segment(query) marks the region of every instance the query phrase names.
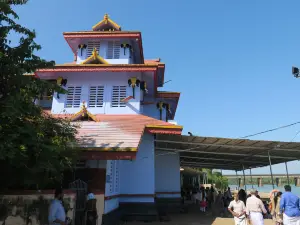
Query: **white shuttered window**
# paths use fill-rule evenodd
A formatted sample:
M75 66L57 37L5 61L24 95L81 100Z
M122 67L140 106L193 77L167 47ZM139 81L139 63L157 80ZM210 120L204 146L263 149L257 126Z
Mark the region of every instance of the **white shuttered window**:
M127 97L126 94L126 92L127 86L113 86L112 95L111 107L125 107L126 105L126 103L121 101L123 99Z
M100 53L100 41L89 41L87 45L87 58L92 55L92 53L95 47L97 50L99 55Z
M120 57L120 41L108 41L108 45L106 57L108 59L119 59Z
M89 92L89 107L103 107L104 93L104 86L91 86Z
M81 94L82 88L81 86L69 86L67 90L68 92L67 97L66 95L66 100L65 107L68 108L76 108L80 107L81 98Z

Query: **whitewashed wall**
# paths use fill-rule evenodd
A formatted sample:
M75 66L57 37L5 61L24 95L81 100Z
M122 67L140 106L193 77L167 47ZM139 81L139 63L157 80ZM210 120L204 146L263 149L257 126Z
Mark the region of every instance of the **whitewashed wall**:
M127 90L127 96L132 96L132 88L128 84L128 79L135 77L141 80L141 74L138 72L127 73L123 72L97 72L93 73L64 73L63 78L68 80L66 90L68 86L82 86L81 97L81 105L84 100L87 103L89 99L89 87L99 85L104 86L104 103L103 107L95 108L89 108L88 106L88 111L93 114L140 114L140 88L135 88L135 99L131 99L126 105L126 107L111 107L112 93L112 86L126 86ZM73 114L78 112L81 108L65 108L66 98L67 95L60 94L58 100L56 92L53 97L52 108L51 112L54 114Z
M180 192L181 189L180 184L180 158L178 153L176 154L166 154L166 152L162 152L156 151L155 162L155 191L158 192ZM171 198L176 198L180 197L180 194L157 194L157 197L166 198L164 197Z
M120 194L133 194L131 195L140 194L144 194L155 195L155 184L154 161L154 138L152 134L145 133L142 138L137 154L136 159L131 161L125 160L120 161L120 170L121 174L120 179L121 183L120 190ZM121 197L119 202L154 202L154 197Z

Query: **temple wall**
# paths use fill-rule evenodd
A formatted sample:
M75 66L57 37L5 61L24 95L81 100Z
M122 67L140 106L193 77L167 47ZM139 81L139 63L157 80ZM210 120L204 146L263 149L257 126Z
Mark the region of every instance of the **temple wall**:
M121 180L120 191L121 196L120 198L120 202L154 202L155 186L154 159L154 138L152 134L145 133L142 138L137 154L136 159L132 161L126 160L120 161L121 165L120 170L121 174L120 175Z
M166 154L166 152L162 152L156 151L155 164L155 187L156 197L159 198L178 198L181 196L180 193L181 188L180 185L180 162L179 153L175 154L159 155L162 154Z
M67 86L82 86L81 97L81 106L83 101L85 100L88 111L93 114L140 114L140 88L135 88L135 99L131 99L126 105L126 107L111 107L112 93L112 86L126 86L127 96L132 96L132 88L128 86L128 80L132 77L136 77L141 80L141 72L132 72L128 73L122 72L115 72L75 73L70 73L66 72L61 74L63 79L67 79ZM58 100L56 92L53 97L52 107L51 114L73 114L78 112L81 108L65 108L66 95L62 94L61 93ZM89 87L92 86L97 86L95 85L104 86L104 102L103 107L88 107L89 95Z
M14 191L14 193L3 193L0 198L1 203L0 206L0 224L4 224L4 220L6 225L24 225L28 224L37 225L48 224L48 214L49 206L51 201L54 197L54 190L47 190L41 192L21 190L22 191ZM63 203L64 201L64 206L67 212L66 214L70 219L74 221L75 209L75 200L76 194L73 192L68 190L64 190L64 196ZM27 220L31 221L29 224Z
M96 205L98 216L98 223L96 224L102 224L102 216L104 213L105 202L104 198L104 194L100 192L101 193L94 192L96 200L97 200Z
M158 101L159 100L153 100L154 104L145 105L141 106L141 110L142 114L156 119L160 119L160 113L158 109L157 110L157 105L156 105ZM165 121L166 119L166 111L164 108L162 111L162 120Z

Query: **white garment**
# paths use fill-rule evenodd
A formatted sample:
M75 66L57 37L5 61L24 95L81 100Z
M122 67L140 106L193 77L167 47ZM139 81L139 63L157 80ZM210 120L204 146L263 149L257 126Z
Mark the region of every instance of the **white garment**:
M196 196L195 197L198 201L202 201L202 193L201 192L197 192Z
M251 225L264 225L264 223L263 216L261 212L250 212L250 215Z
M234 217L235 225L247 225L247 220L245 215L244 215L240 217Z
M283 224L286 225L300 225L300 217L291 217L287 216L284 212L283 217Z
M231 201L228 207L229 209L233 208L233 211L236 213L240 214L244 212L245 212L246 208L243 201L237 200L239 201L234 200L232 201Z

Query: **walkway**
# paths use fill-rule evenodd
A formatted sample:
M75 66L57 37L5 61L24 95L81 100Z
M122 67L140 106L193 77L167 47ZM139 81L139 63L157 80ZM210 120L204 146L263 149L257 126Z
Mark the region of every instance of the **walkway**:
M225 218L213 217L210 212L204 213L199 212L199 208L194 205L190 205L188 208L188 213L184 214L172 214L170 215L171 221L167 222L157 222L149 223L149 225L234 225L234 222L232 218ZM129 225L144 225L147 223L141 222L130 222ZM274 224L272 220L265 220L265 225L272 225Z

